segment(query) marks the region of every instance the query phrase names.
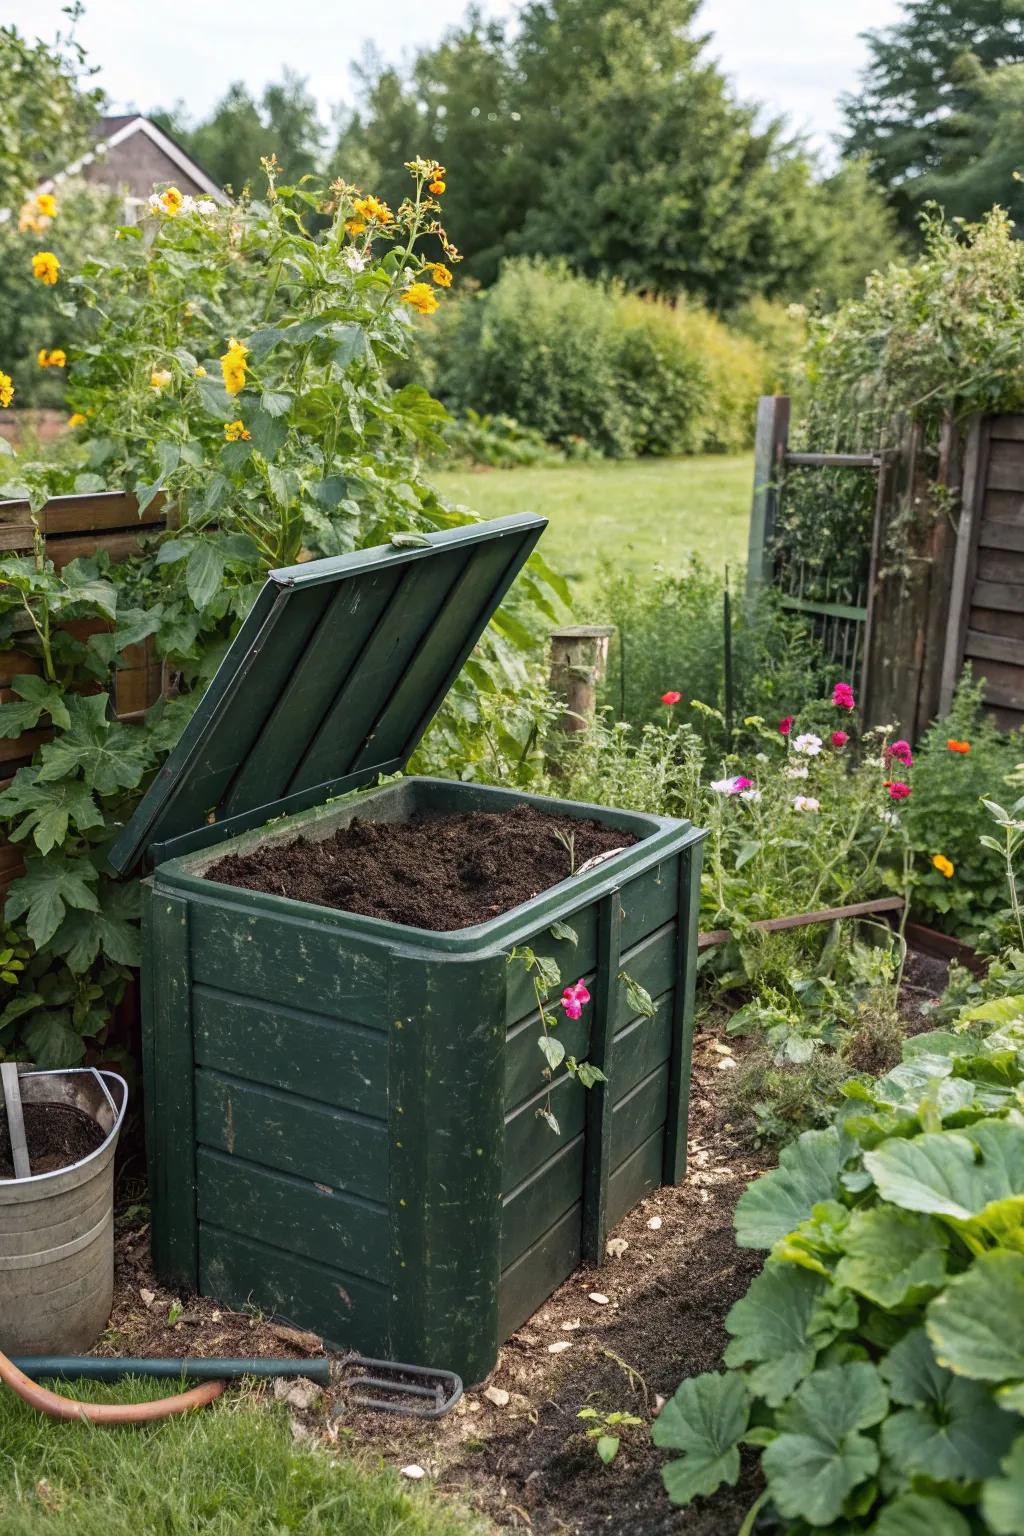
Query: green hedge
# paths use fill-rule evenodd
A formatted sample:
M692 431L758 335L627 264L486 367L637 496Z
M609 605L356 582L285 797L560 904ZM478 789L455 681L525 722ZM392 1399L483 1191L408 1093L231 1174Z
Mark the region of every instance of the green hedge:
M548 442L568 448L581 444L613 457L741 450L752 440L756 398L772 381L768 352L755 340L732 330L710 312L687 304L672 306L625 293L621 288L580 278L563 266L518 259L506 264L498 281L486 291L466 294L434 325L425 342L430 385L456 414L470 411L504 414L541 433Z

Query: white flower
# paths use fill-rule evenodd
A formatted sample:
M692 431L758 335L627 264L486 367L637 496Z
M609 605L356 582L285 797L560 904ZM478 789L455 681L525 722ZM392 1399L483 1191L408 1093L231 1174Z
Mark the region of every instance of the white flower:
M880 820L884 823L891 826L896 827L900 825L900 817L896 811L888 809L880 812Z
M215 213L218 205L211 199L197 199L194 205L194 211L203 215L209 215Z
M796 752L809 756L818 755L822 748L822 739L813 733L802 733L794 740L793 747Z
M817 798L801 795L794 797L793 804L794 809L800 812L814 812L820 810L820 802Z
M712 781L710 787L717 792L721 794L735 795L749 792L749 782L741 776L728 777L716 781Z
M755 802L761 800L761 791L755 787L750 787L740 791L740 798L749 801Z
M158 193L152 193L148 199L148 206L151 211L156 212L164 212L164 206Z
M785 776L790 779L795 780L799 780L808 779L809 771L807 764L794 764L785 769Z
M366 261L365 256L360 253L355 247L351 246L346 248L343 259L351 272L356 273L360 273L365 269Z

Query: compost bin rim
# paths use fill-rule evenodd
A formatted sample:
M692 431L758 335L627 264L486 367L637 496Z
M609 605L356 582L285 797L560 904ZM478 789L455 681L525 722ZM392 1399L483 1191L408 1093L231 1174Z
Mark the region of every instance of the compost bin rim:
M262 909L279 918L353 930L409 950L443 950L449 953L477 953L535 930L546 909L554 906L553 920L565 912L566 887L584 906L620 888L625 868L630 880L662 862L664 858L706 838L708 832L687 820L579 802L486 786L489 792L517 803L558 806L563 813L566 806L598 818L610 810L653 826L650 835L616 853L585 874L573 874L514 907L483 922L452 930L427 929L216 881L190 872L187 866L202 858L209 858L214 850L193 850L158 865L150 878L176 890L185 890L201 900ZM413 775L406 782L449 786L460 781ZM328 808L326 804L294 815L313 819ZM394 788L392 784L366 793L366 800ZM216 857L222 856L232 839L216 844ZM248 837L260 829L238 835Z
M394 535L389 543L270 571L184 730L106 855L108 869L123 877L153 864L155 851L216 825L227 838L277 816L290 815L403 770L548 524L548 519L529 511L415 535ZM286 611L300 615L287 652L299 669L312 644L333 641L337 602L351 581L349 623L361 599L363 580L376 581L390 568L400 567L398 585L385 592L380 609L368 607L365 634L356 626L355 651L320 646L338 656L339 670L327 669L334 690L302 719L299 753L273 788L245 776L259 756L264 734L286 717L278 712L291 698L297 667L274 679L274 692L260 691ZM373 681L373 647L412 569L462 551L466 559L455 581L444 564L435 580L437 602L418 615L420 648L441 636L425 680L428 694L409 703L401 686L416 655L407 656L401 673L391 676L375 716L363 719L354 733L334 724L332 714L370 666L368 681ZM216 762L214 775L208 775L211 746L242 707L252 712L254 693L260 704L258 729ZM466 580L479 570L483 560L484 584L469 607L454 609L455 623L442 627ZM308 589L336 586L304 634L301 619ZM324 729L332 723L330 761L342 747L334 778L324 759ZM505 542L510 554L496 571L487 569L486 559ZM397 727L397 737L387 743L387 726ZM430 575L420 580L430 591ZM370 748L381 736L387 744Z
M100 1145L84 1157L62 1167L22 1178L0 1178L0 1189L25 1191L34 1190L47 1180L62 1178L73 1172L83 1168L109 1150L112 1141L120 1131L127 1110L128 1098L128 1088L126 1080L119 1074L108 1069L82 1067L41 1069L19 1074L19 1080L30 1078L64 1076L73 1073L95 1072L98 1076L114 1079L121 1089L121 1106L116 1112L113 1126ZM59 1103L49 1100L45 1103Z

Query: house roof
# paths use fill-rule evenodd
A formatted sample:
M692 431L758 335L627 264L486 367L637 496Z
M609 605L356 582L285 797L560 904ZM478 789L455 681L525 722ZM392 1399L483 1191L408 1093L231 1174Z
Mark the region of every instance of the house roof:
M77 175L100 156L137 134L145 135L163 152L165 156L211 197L224 205L231 201L208 173L168 134L149 118L139 114L123 114L100 118L94 134L95 147L56 175L41 184L39 190L45 191L69 177Z

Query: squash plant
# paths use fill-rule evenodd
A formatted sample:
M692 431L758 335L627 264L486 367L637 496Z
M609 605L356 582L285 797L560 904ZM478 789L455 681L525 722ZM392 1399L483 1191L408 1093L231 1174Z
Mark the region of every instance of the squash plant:
M410 161L411 196L396 210L340 180L325 191L279 185L274 159L269 160L266 195L223 207L167 189L154 195L142 225L124 227L79 270L48 289L68 342L68 399L80 445L75 467L32 465L0 487L0 496L25 497L37 511L55 491L132 490L142 511L160 494L168 512L168 531L141 539L141 554L114 568L103 558L75 561L57 574L40 543L33 555L0 559L0 643L30 651L40 672L15 678L10 702L0 705L0 735L15 737L41 724L53 733L0 796L0 831L26 849L26 874L10 886L6 911L32 949L24 970L0 981L0 1054L30 1055L43 1066L75 1064L102 1042L110 1011L138 957L134 889L116 885L103 873L104 851L184 723L270 568L383 542L413 539L471 518L442 501L421 472L421 455L438 448L445 410L419 386L390 383L412 344L417 317L438 307L459 260L441 225L439 168L427 160ZM507 694L524 682L528 652L545 620L558 618L566 588L536 555L445 704L441 728L454 753L473 729L473 693ZM151 636L171 692L140 725L124 726L111 716L107 692L120 653ZM101 621L84 640L78 619ZM444 259L422 254L425 239Z
M832 1127L806 1133L782 1153L779 1167L748 1186L736 1209L736 1234L740 1246L769 1250L766 1266L728 1316L727 1372L685 1380L654 1424L655 1443L682 1453L662 1473L671 1499L682 1505L739 1479L741 1447L756 1448L766 1487L756 1507L769 1506L782 1530L794 1534L816 1529L888 1536L1024 1536L1024 994L1018 992L964 1010L955 1025L906 1040L902 1064L876 1081L854 1080Z

